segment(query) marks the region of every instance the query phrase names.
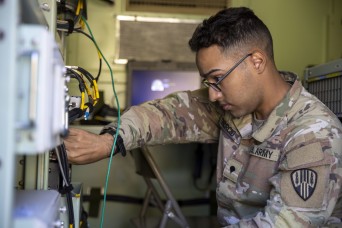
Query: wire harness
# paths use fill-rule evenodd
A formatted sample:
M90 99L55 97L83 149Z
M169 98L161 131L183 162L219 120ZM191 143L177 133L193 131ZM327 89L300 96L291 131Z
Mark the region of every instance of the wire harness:
M99 93L97 83L94 77L87 71L85 69L78 66L66 66L66 71L68 76L77 80L79 84L79 89L81 93L80 100L80 105L74 105L71 101L69 104L69 123L72 122L78 118L84 117L84 119L88 119L89 116L99 99ZM85 95L87 94L88 101L86 103ZM88 82L87 84L86 79Z

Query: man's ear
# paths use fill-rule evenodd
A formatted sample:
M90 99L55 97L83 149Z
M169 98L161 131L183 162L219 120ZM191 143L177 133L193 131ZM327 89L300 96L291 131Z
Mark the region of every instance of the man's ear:
M259 51L254 51L252 55L250 59L251 59L253 66L257 73L259 74L263 73L266 67L266 64L267 60L266 56L263 52Z

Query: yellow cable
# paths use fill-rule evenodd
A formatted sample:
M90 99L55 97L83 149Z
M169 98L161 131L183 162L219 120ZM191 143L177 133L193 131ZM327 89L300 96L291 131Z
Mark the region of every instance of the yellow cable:
M82 76L83 77L79 77L82 79L89 101L91 99L93 104L91 105L95 106L99 97L99 94L96 82L95 80L92 80L93 83L95 83L93 87L92 85L92 90L93 94L92 94L88 85L84 79L84 75L80 72L76 70L78 73L78 74ZM88 106L84 106L84 109L81 110L83 110L87 108L88 108Z
M82 9L83 7L83 6L82 2L83 4L82 0L79 0L77 5L76 14L77 15L79 15L81 7Z
M95 106L96 105L98 101L98 97L96 97L96 90L94 86L92 88L93 93L92 96L93 102L93 106Z
M84 110L84 105L85 93L83 92L81 92L81 102L80 109L83 110Z
M96 48L98 53L99 59L102 59L102 56L99 50Z
M91 92L89 86L84 82L86 93L87 91L88 96L91 96Z
M98 88L96 80L93 80L93 82L95 94L96 99L99 99L100 97Z

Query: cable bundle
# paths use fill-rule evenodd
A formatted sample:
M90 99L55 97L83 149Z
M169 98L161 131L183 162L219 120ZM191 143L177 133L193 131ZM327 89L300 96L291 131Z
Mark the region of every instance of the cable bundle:
M87 71L85 69L78 66L66 66L66 72L68 76L77 80L79 84L79 89L81 93L79 106L77 105L69 104L69 123L73 121L78 118L84 117L86 119L88 118L90 113L92 112L94 107L99 99L99 93L97 83L94 77ZM87 94L88 102L85 102L85 94ZM90 88L88 85L89 82ZM87 84L86 79L88 82Z
M66 0L60 2L58 5L58 11L60 19L57 20L57 30L65 32L69 34L73 33L74 29L82 29L84 26L82 19L83 16L86 15L86 1L84 0L77 0L77 1L74 6L71 1L64 1Z
M70 176L69 164L68 163L66 149L63 143L55 148L52 152L56 154L60 172L62 176L63 180L63 185L57 190L63 195L65 195L68 209L69 226L70 228L74 227L75 220L74 215L74 210L72 200L72 196L76 196L76 195L73 191L73 187L71 183Z

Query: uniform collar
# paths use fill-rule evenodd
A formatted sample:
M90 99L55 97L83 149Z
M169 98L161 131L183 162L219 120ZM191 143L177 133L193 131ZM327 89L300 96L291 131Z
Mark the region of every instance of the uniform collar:
M292 86L284 98L273 110L263 125L263 126L258 129L252 134L253 138L260 142L262 142L268 138L276 131L280 130L285 124L286 126L288 121L287 114L289 111L297 101L299 99L302 89L303 88L299 79L294 73L288 72L280 72L285 81L293 85Z
M303 87L297 75L291 72L280 71L280 73L283 78L287 82L292 85L290 89L284 98L273 110L263 125L254 132L252 132L252 123L253 119L252 114L250 114L240 118L233 118L232 121L239 132L242 138L251 137L260 142L264 141L268 138L276 131L280 129L287 124L287 113L296 102L300 95Z

